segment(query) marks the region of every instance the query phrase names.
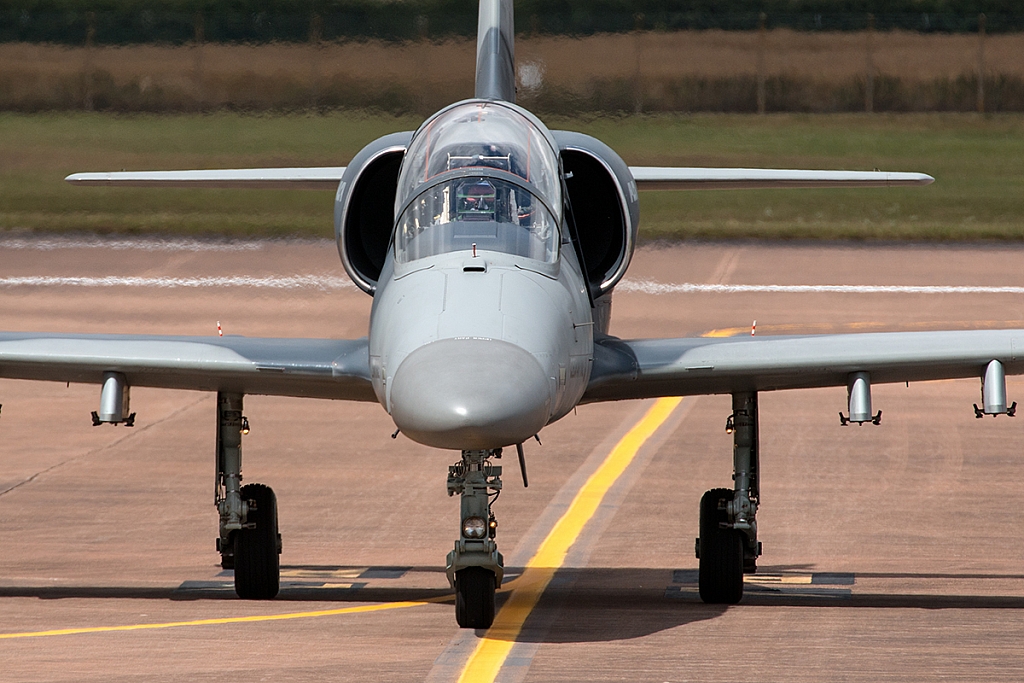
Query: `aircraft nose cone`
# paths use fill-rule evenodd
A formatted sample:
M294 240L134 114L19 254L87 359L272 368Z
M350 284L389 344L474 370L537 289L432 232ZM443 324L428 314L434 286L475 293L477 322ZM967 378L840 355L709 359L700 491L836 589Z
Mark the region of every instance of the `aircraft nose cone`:
M524 441L540 431L550 417L550 398L548 381L539 362L528 352L508 342L494 340L448 339L431 343L412 352L401 364L393 377L391 391L391 414L397 427L409 438L428 446L460 450L496 448Z

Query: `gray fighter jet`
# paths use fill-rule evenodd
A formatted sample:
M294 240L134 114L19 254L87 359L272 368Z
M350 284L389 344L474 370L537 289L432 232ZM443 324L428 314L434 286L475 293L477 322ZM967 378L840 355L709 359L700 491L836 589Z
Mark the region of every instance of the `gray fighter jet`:
M504 579L490 495L501 487L501 468L491 463L502 449L521 445L581 403L680 395L731 394L735 485L706 492L700 504L699 591L707 603L736 603L743 594L743 573L754 571L761 551L756 522L759 494L758 392L812 387L847 386L849 423L880 422L871 407L870 384L975 377L982 379L982 415L1008 414L1004 374L1024 372L1024 330L968 331L734 338L620 339L608 335L612 293L631 262L639 224L638 190L926 186L933 178L913 173L630 167L607 145L584 134L551 130L515 102L512 0L480 0L475 98L453 104L428 118L415 132L395 133L369 143L346 167L74 174L66 180L77 185L177 187L314 188L334 190L337 247L347 273L373 300L368 337L351 340L0 333L0 377L101 384L95 424L133 423L128 391L131 385L217 392L218 547L224 567L234 568L236 592L245 599L268 599L278 594L280 543L273 490L260 484L240 485L244 394L257 394L379 402L405 436L425 445L462 453L447 473L448 491L461 499L461 519L454 548L447 557L447 575L456 593L457 621L463 627L489 627L494 617L494 592Z

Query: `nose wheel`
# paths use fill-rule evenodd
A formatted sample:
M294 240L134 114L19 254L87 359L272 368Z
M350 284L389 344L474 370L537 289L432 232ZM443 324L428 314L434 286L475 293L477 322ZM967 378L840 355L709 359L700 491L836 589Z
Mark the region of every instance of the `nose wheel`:
M496 578L494 572L481 567L469 567L457 572L455 580L456 602L456 616L458 625L463 628L488 628L492 625L495 614L495 602Z

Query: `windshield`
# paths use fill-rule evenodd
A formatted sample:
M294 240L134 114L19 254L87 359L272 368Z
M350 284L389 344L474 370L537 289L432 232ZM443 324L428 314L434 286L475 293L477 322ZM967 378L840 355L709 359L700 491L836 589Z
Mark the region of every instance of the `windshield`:
M403 161L396 198L396 215L414 197L420 194L426 186L433 185L441 174L475 175L471 169L488 169L480 175L514 176L553 211L560 211L561 201L557 156L545 136L528 118L514 109L494 102L473 101L453 107L440 113L420 130L411 143Z
M513 183L490 177L463 177L440 183L419 195L408 207L399 220L395 241L397 262L402 263L439 254L476 248L482 251L496 251L550 263L556 261L559 238L557 224L543 204L528 191Z

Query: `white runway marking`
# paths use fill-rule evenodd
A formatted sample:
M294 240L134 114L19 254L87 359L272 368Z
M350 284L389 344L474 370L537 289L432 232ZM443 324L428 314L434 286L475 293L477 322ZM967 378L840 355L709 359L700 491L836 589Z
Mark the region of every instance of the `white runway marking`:
M325 274L256 277L248 276L160 277L105 276L99 277L50 276L22 276L0 277L0 288L21 287L72 287L95 288L129 287L165 289L180 288L208 288L241 287L260 289L313 289L323 291L350 290L355 286L347 277ZM914 286L892 285L758 285L679 283L661 283L653 281L625 279L617 287L617 291L655 295L686 293L820 293L859 294L893 293L906 294L1024 294L1024 286Z
M887 285L750 285L728 284L664 283L648 280L633 280L625 279L616 287L617 291L632 292L656 295L682 293L820 293L863 294L891 293L910 294L1024 294L1024 287L1018 286L921 286Z
M209 288L242 287L262 289L312 289L327 291L353 289L354 285L348 278L331 275L297 275L291 276L256 277L244 276L180 277L135 277L115 276L93 277L29 276L0 278L0 287L19 287L23 286L46 287L74 287L93 288L126 287L161 288L165 289L178 288Z

